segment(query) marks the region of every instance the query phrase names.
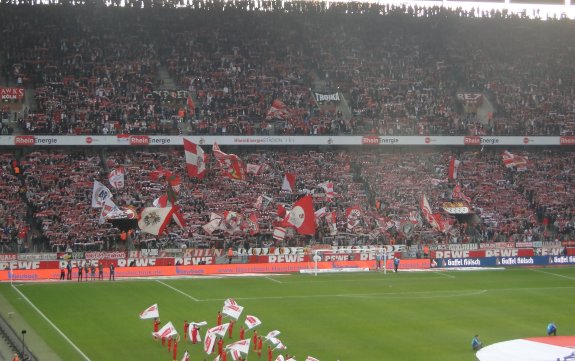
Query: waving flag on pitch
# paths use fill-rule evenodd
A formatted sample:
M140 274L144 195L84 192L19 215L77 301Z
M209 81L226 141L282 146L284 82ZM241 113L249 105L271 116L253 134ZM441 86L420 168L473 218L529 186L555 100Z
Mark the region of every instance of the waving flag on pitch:
M226 315L236 320L238 319L243 311L244 307L241 306L237 304L225 304L222 310L222 314Z
M234 300L236 299L230 298L229 298L224 301L224 306L229 305L236 305L237 307L238 303Z
M241 354L247 355L250 350L250 344L252 340L248 338L248 339L235 342L228 345L226 345L226 350L231 352L234 359L235 360L237 360L236 356L241 356Z
M102 208L105 203L106 199L112 198L112 194L110 190L104 185L95 179L93 184L92 201L92 208Z
M258 326L262 323L257 317L251 315L247 315L244 323L248 329L249 330L250 330Z
M212 334L214 334L223 337L226 333L228 329L230 324L228 323L224 323L224 324L217 326L211 328L207 330L207 333Z
M159 312L158 305L156 304L154 304L139 314L140 319L150 319L159 317Z
M296 178L295 174L289 173L285 173L282 184L281 190L282 190L290 192L294 192L296 189L296 183L295 185Z
M154 235L158 235L162 234L169 223L172 217L174 210L172 207L161 208L153 207L147 207L141 212L138 224L139 228L145 233L149 233Z
M306 195L294 203L292 208L286 217L286 221L290 224L294 226L299 234L315 235L316 228L315 215L314 213L312 195Z
M306 360L304 361L321 361L311 356L307 356Z
M272 330L274 331L270 331L265 337L266 340L269 340L276 337L277 336L281 333L279 330Z
M187 172L190 177L194 177L202 180L206 172L207 155L204 152L200 146L185 138L183 138L184 144L186 166Z
M108 177L108 180L111 186L116 189L121 189L124 187L125 181L125 168L121 166L116 168L111 171Z
M213 145L213 153L222 171L223 175L233 180L246 181L246 172L244 164L238 156L234 154L227 154L222 152L216 142Z
M196 337L196 341L198 342L202 342L202 340L199 332L199 328L202 326L208 325L207 324L206 320L201 322L191 322L188 329L188 336L190 340L193 340L193 331L194 325L198 330Z
M285 359L283 355L278 355L276 359L274 360L277 361L285 361Z
M171 321L166 324L157 332L152 332L152 335L158 338L166 338L175 335L177 335L177 332Z
M207 354L211 354L213 350L216 340L216 336L215 334L211 334L208 332L207 331L204 341L203 346L204 350Z
M185 351L185 352L181 360L182 361L190 361L190 356L188 352L189 351Z

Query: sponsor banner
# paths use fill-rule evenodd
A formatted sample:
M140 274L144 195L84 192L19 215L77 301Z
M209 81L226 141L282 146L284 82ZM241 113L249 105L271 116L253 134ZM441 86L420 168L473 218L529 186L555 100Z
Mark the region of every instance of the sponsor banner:
M311 262L311 257L302 253L298 254L282 254L260 255L248 256L248 263L252 264L267 263L290 263L307 262Z
M183 257L217 257L225 255L224 250L222 249L214 249L210 248L208 249L186 249L184 252ZM242 250L244 250L243 247Z
M212 265L216 263L216 257L212 256L203 256L198 257L177 257L174 259L176 265L188 266L189 265Z
M431 251L431 258L475 258L498 257L502 256L505 257L530 256L534 256L534 250L531 248L512 249L502 248L496 249L468 250L460 250L452 251L448 250L444 251Z
M24 253L18 255L18 260L27 261L40 261L57 260L58 258L58 254L56 253Z
M147 99L151 96L160 98L161 100L176 99L187 99L188 95L188 91L186 90L155 90L150 94L146 94Z
M4 254L0 254L0 261L13 261L17 260L17 254L12 254L2 253Z
M217 143L221 146L226 145L291 145L295 146L304 145L346 145L387 146L418 145L422 146L433 145L466 146L570 146L575 145L575 136L553 137L526 137L522 136L512 137L448 136L319 136L315 137L305 136L185 136L191 141L197 144L202 145ZM183 136L164 136L130 135L124 134L116 136L52 136L30 135L0 136L0 146L137 146L181 146L183 142Z
M126 258L127 256L126 252L122 251L113 251L111 252L84 252L84 258L87 260L93 260L114 259L119 259Z
M25 94L25 90L24 88L4 87L0 87L0 100L15 100L19 101L23 99L24 99Z
M517 266L537 266L560 265L571 265L575 264L575 256L528 256L524 257L497 257L475 258L435 258L431 260L431 268L476 267L494 267Z
M303 269L309 269L314 266L308 262L302 262L298 263L278 263L256 264L242 264L187 266L124 267L117 267L114 275L118 278L141 277L180 276L208 275L229 274L262 273L291 273L298 272ZM36 269L28 270L25 269L21 270L0 270L0 281L37 281L47 279L59 279L60 271L57 269ZM317 262L318 269L361 268L373 268L374 263L370 261L343 261L339 262L336 261L332 262ZM430 266L430 259L405 259L400 264L400 269L428 269ZM105 267L103 276L107 279L109 275L108 263L104 263ZM393 267L393 262L391 259L387 264L388 269Z
M58 253L57 254L57 259L63 260L78 259L84 259L84 252L60 252Z
M546 256L557 256L562 255L563 249L562 247L555 248L547 247L542 247L534 250L535 255Z

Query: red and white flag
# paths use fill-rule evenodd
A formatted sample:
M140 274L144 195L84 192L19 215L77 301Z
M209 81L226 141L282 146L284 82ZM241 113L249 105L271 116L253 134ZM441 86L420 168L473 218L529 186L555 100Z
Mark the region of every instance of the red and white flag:
M315 235L316 227L315 217L313 205L313 200L311 195L306 195L294 203L292 208L288 214L286 220L289 224L293 225L296 229L297 233L302 234L311 235Z
M172 217L174 210L172 207L161 208L153 207L144 208L139 217L138 225L141 230L146 233L149 233L154 235L158 235L162 234L169 223Z
M226 315L236 320L238 319L243 311L244 307L237 304L225 304L222 310L222 314Z
M121 189L124 187L125 181L125 169L123 166L119 166L111 171L108 177L108 180L111 186L116 189Z
M247 339L241 340L228 345L226 345L225 349L228 350L233 351L237 351L243 354L247 354L249 352L250 348L251 339Z
M212 212L210 215L210 220L207 224L201 225L205 232L211 235L215 231L220 229L220 226L223 220L222 216Z
M175 327L173 325L170 320L170 322L166 323L158 332L152 332L152 335L158 338L167 338L171 336L176 335L178 334Z
M227 305L238 305L238 303L234 300L236 299L230 298L229 298L224 301L224 306Z
M296 190L296 186L295 181L296 183L296 178L295 174L289 173L285 173L282 184L281 190L287 191L289 192L293 192Z
M306 360L304 361L320 361L320 360L311 356L307 356Z
M331 182L325 181L327 182L320 183L318 186L322 188L324 191L326 196L326 200L329 201L330 201L335 197L334 186L333 182Z
M275 99L267 113L266 118L269 119L286 119L289 117L290 113L286 105L281 100L277 99Z
M264 167L261 165L252 164L248 163L246 167L246 172L249 173L256 175L260 175Z
M362 213L360 206L355 205L357 206L348 207L346 210L346 219L347 225L346 227L348 231L352 230L360 224Z
M450 160L449 168L448 179L452 181L457 179L458 171L460 163L461 162L454 157L456 156L452 156Z
M283 227L274 227L273 234L273 239L280 241L284 240L286 233L286 229Z
M274 330L269 332L268 333L265 337L266 340L271 340L269 339L276 338L281 332L278 330Z
M244 164L238 156L234 154L227 154L222 152L216 142L213 145L213 153L222 171L223 175L233 180L246 181L246 172Z
M244 220L241 226L241 227L244 232L249 234L253 236L254 235L260 233L259 221L258 218L257 213L253 212L254 213L250 213L248 217L244 218Z
M336 213L337 212L333 211L329 212L325 215L325 219L331 236L337 235L338 231L337 228Z
M207 332L205 337L203 345L204 347L204 352L208 353L206 354L211 354L213 350L216 340L216 336L215 334L211 334L208 332Z
M116 206L116 204L110 199L112 198L106 198L102 207L100 214L99 222L97 223L101 224L105 223L107 219L122 218L124 218L124 212L120 210L120 208Z
M249 330L250 330L258 326L262 323L257 317L251 315L247 315L244 323L248 329Z
M159 312L158 305L156 304L154 304L139 314L140 319L150 319L159 317Z
M184 353L182 358L181 361L190 361L190 356L188 352L189 351L185 351L185 353Z
M228 323L224 323L224 324L217 326L211 328L207 330L207 333L217 335L223 337L227 332L230 324Z
M436 220L433 216L433 213L425 194L422 196L421 205L421 210L426 221L435 228L438 229L439 227Z
M280 356L279 354L275 360L276 361L285 361L285 360L284 356L280 354Z
M508 168L514 168L518 170L524 170L527 168L527 164L528 158L523 156L520 156L513 154L508 151L504 151L502 154L503 161L504 165Z
M206 172L207 155L206 155L201 147L185 138L183 138L184 144L185 155L186 165L187 172L190 177L194 177L202 180Z

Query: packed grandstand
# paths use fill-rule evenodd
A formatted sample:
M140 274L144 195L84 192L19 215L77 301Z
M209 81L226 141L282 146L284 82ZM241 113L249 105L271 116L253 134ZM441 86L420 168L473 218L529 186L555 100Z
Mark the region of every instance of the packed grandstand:
M539 244L561 249L574 239L575 219L573 182L575 121L574 22L564 19L541 21L499 12L483 14L459 10L351 3L333 4L329 9L317 2L263 2L258 11L250 1L225 2L195 1L185 8L152 7L144 1L126 9L89 3L82 6L2 6L0 48L3 109L0 187L3 201L0 205L1 253L117 251L155 249L233 249L237 254L249 249L278 247L403 245L407 256L424 257L424 248L453 244ZM164 201L178 208L184 222L172 222L159 236L142 231L134 218L103 217L102 208L93 206L95 180L107 186L116 207L135 214ZM239 181L223 171L214 142L203 144L199 139L223 137L291 137L299 144L221 146L221 150L238 157L246 174ZM299 232L292 220L294 204L305 197L312 197L317 224L312 234ZM188 172L182 139L192 140L207 153L205 176L201 179ZM451 146L448 140L437 146L382 145L382 139L406 139L411 136L471 139L469 146ZM558 139L556 145L500 147L482 141L483 137L510 137ZM123 140L151 139L139 137L174 136L178 144L121 146ZM59 139L81 137L83 146L39 144L38 139ZM361 137L360 145L338 146L337 137ZM110 184L111 171L125 175L122 186ZM322 145L306 140L323 136L333 139ZM119 140L115 146L101 140L107 137Z

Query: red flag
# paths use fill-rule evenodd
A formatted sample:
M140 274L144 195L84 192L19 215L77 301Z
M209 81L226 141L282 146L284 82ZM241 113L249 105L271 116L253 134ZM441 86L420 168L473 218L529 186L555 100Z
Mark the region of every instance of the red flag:
M314 235L316 230L316 226L315 217L313 206L313 200L310 195L306 195L294 203L293 207L289 213L287 217L287 222L294 226L299 234Z
M184 145L186 165L187 172L190 177L195 177L201 179L204 177L206 170L207 155L204 152L202 148L198 145L184 138Z
M448 178L449 180L453 180L457 179L458 170L460 163L461 162L456 159L455 160L455 156L452 156L450 161Z
M269 119L285 119L289 117L290 113L286 106L281 100L277 99L275 99L267 113L266 118Z
M222 170L222 173L227 177L234 180L246 181L246 173L244 164L238 156L234 154L227 154L222 152L216 142L213 145L213 152L216 159Z
M295 185L295 181L296 179L295 174L289 173L285 173L281 189L289 192L293 192L296 190Z
M349 207L346 210L347 230L351 230L354 228L359 225L361 216L362 216L362 211L360 207L360 206L355 205L357 206Z

